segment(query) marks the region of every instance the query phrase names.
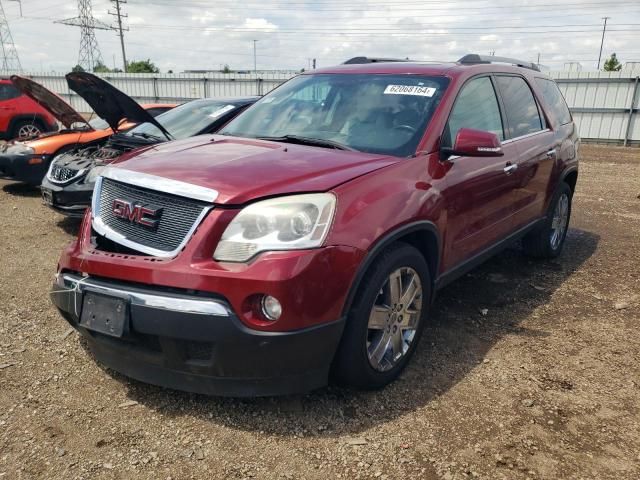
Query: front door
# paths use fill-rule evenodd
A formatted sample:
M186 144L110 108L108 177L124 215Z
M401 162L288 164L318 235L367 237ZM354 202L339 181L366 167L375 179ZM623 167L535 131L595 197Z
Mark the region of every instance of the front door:
M516 145L508 143L503 145L504 157L453 157L447 160L448 170L445 175L445 190L443 194L446 203L447 221L445 236L443 268L448 270L480 253L508 235L512 229L513 200L516 184L514 174L517 168L518 156ZM493 79L489 76L474 77L463 86L455 102L442 138L443 147L452 146L460 128L471 128L495 133L501 140L505 140L505 131Z

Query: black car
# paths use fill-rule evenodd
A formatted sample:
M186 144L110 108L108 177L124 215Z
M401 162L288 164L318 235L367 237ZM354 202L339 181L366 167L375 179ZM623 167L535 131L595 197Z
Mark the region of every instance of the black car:
M69 216L82 216L86 208L90 206L95 180L104 166L112 162L125 153L135 149L149 147L162 142L215 132L247 107L256 101L258 97L250 97L226 99L203 99L190 101L154 118L144 112L137 103L108 83L90 74L69 74L67 78L70 86L86 100L92 108L116 130L121 119L134 119L139 123L136 127L125 132L114 133L107 141L66 152L54 158L41 186L43 199L45 203L55 210Z

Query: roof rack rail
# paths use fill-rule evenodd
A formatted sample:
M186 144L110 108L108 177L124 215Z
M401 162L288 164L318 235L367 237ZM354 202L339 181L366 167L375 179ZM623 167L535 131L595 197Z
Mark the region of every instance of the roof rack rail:
M458 60L458 63L465 64L480 64L503 63L509 64L524 68L530 69L536 71L540 71L539 67L535 63L523 61L507 57L489 56L474 54L467 54Z
M354 57L342 63L345 64L363 64L374 63L395 62L405 62L410 61L407 57L406 59L388 58L377 58L373 57L357 56L359 57Z

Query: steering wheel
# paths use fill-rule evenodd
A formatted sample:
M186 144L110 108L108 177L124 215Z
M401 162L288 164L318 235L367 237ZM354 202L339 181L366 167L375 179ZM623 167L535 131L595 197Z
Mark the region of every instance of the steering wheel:
M410 125L402 124L404 125L398 125L393 127L394 130L402 130L407 131L412 134L416 132L417 130L418 129Z

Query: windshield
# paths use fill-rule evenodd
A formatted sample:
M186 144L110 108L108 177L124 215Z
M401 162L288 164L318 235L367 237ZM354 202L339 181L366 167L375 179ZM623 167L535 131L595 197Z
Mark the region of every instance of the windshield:
M177 107L156 117L157 121L172 135L174 139L184 139L198 134L224 115L234 110L238 107L222 100L195 100L184 104ZM150 123L144 123L134 128L127 133L129 135L146 135L157 137L165 138L163 133L154 125Z
M103 130L109 128L109 127L108 123L104 120L100 118L96 118L88 122L94 130Z
M428 77L412 75L333 74L318 74L295 77L260 100L251 108L228 124L220 133L243 137L283 137L290 135L331 141L360 151L401 156L408 156L414 153L421 138L448 83L446 77Z

